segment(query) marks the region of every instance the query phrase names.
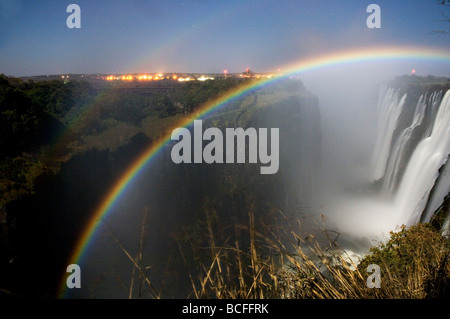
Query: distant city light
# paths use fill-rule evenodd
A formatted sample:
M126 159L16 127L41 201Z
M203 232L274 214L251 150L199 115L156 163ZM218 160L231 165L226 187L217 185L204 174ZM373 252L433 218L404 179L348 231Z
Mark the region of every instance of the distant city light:
M171 73L167 74L159 73L151 75L143 73L142 74L114 75L107 75L100 77L107 81L113 81L117 80L128 81L153 81L168 80L172 80L180 82L191 81L200 81L215 80L215 78L211 76L203 75L197 75L193 74L191 75ZM250 68L246 68L245 72L238 74L233 74L229 75L229 76L233 77L250 78L269 78L283 75L278 68L279 73L275 74L257 74L250 70ZM227 69L223 69L223 73L227 79L229 73ZM64 79L68 79L70 75L62 75L61 78ZM412 70L412 73L415 73L415 70Z
M207 77L203 75L196 80L200 81L213 80L215 79L211 77Z

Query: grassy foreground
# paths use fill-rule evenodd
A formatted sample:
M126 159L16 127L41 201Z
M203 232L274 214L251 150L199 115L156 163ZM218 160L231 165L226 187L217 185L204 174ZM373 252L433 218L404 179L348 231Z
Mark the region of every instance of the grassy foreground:
M450 294L450 240L444 237L430 224L418 224L408 228L401 226L398 230L391 232L389 240L371 248L369 253L362 260L354 261L330 239L328 245L320 245L309 237L303 238L297 235L301 225L290 222L272 226L258 225L254 215L250 213L248 226L235 226L235 235L224 239L215 231L214 218L207 218L208 247L190 247L196 256L207 255L206 259L198 258L198 267L191 271L192 298L237 298L254 299L269 298L276 299L297 298L320 299L360 299L379 298L388 299L405 298L409 299L422 298L447 298ZM375 279L371 264L379 266L379 288L374 287ZM183 256L187 256L186 247L179 246Z
M207 213L203 222L205 236L202 240L198 235L188 229L174 237L189 274L192 292L187 298L204 299L445 299L450 296L450 239L441 235L437 228L430 223L419 223L408 228L403 225L396 230L391 232L388 240L370 248L370 252L359 260L352 258L342 249L337 246L337 235L331 236L324 230L327 240L326 244L320 243L314 235L300 236L302 226L299 220L292 221L284 216L275 223L268 224L256 219L254 213L248 213L248 225L219 226L217 216L213 213ZM147 289L151 298L161 298L161 291L155 288L141 263L135 259L121 246L139 274L139 280ZM132 299L132 285L129 292ZM228 236L223 236L225 228ZM374 266L378 269L378 273L374 272Z

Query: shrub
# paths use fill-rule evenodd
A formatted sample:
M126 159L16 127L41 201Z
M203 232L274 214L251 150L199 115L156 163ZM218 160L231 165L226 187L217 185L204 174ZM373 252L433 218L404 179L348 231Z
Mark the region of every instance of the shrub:
M412 226L408 229L403 225L398 232L392 232L388 241L370 249L370 253L364 258L358 266L362 274L369 264L376 264L380 266L383 274L382 289L389 289L393 290L391 293L393 297L404 298L440 298L449 296L450 284L450 265L449 261L450 249L449 242L446 238L442 237L440 233L429 224L420 223Z

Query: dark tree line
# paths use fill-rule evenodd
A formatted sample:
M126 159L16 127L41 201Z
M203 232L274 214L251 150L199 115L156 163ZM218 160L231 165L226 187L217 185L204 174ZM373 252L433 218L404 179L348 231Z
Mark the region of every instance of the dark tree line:
M28 95L24 89L14 83L10 83L5 76L0 76L0 139L1 157L16 155L22 151L28 151L46 139L49 135L48 129L52 124L52 117L45 112L40 106L38 102Z
M228 78L219 80L200 82L195 81L193 82L186 82L175 91L174 98L175 102L181 107L183 111L188 113L193 111L208 101L221 95L233 88L234 88L250 80L248 79Z

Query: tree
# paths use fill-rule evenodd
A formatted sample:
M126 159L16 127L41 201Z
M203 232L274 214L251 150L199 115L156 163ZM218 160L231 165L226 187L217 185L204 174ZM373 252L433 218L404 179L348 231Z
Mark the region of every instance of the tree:
M92 89L89 83L84 81L74 81L64 82L60 80L55 80L51 81L45 81L29 84L27 88L27 92L34 101L44 110L48 113L58 118L63 118L71 108L82 105L90 99L93 94Z
M412 226L408 229L403 225L398 232L391 232L390 237L388 241L370 249L370 253L363 258L358 267L361 273L364 273L368 266L372 264L379 265L385 274L384 284L388 286L394 284L394 288L398 288L401 293L400 297L406 297L439 298L448 297L450 293L450 265L449 261L450 253L450 244L449 240L442 236L439 231L429 224L418 223Z
M177 109L172 101L167 95L157 93L153 95L152 95L150 99L150 107L155 109L158 113L160 117L165 117L174 115L177 111Z
M1 85L0 90L0 146L4 155L11 155L23 150L27 150L32 145L42 128L42 114L30 98L22 91L8 85Z
M436 22L450 23L450 19L448 15L444 13L442 13L442 16L445 18L441 20L437 20ZM446 30L436 30L431 32L431 33L450 34L450 27ZM440 5L446 6L450 6L450 0L439 0L438 3Z
M30 94L29 90L33 90L35 83L24 83L17 79L0 75L0 146L2 151L0 157L9 156L15 156L20 153L37 149L41 144L46 143L50 140L53 134L57 134L62 127L61 123L54 117L46 112L46 108L41 105L41 102L46 101L49 96L57 96L51 91L42 91L42 96Z

